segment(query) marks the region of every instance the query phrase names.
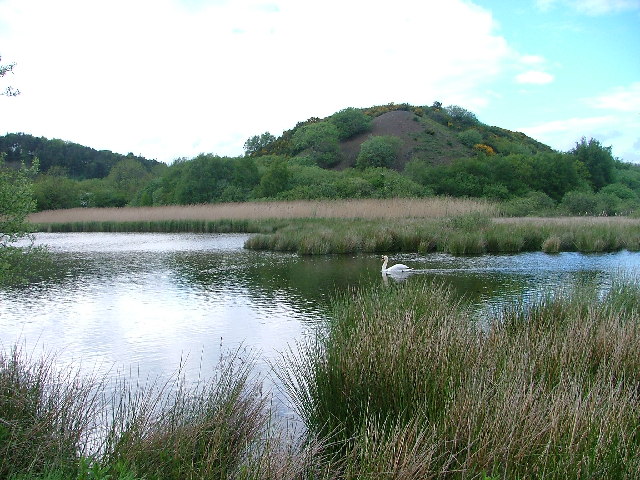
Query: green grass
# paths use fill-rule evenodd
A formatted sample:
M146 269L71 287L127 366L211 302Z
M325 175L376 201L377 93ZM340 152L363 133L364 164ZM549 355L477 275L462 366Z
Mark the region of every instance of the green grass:
M302 346L285 357L283 378L312 435L331 438L342 478L382 478L481 478L489 472L493 478L636 478L640 468L640 405L637 398L640 385L640 346L639 287L618 284L601 300L596 287L554 293L529 306L510 305L499 316L477 320L470 309L456 300L442 284L413 284L359 291L337 303L333 322L316 341Z

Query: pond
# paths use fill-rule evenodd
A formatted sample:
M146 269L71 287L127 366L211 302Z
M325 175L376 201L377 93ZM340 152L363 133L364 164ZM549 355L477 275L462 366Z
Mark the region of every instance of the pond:
M417 270L403 278L381 276L379 255L346 255L302 256L284 253L256 252L242 249L248 235L71 233L67 234L37 234L35 244L46 244L54 253L59 274L54 279L25 288L0 290L0 343L5 351L18 343L27 353L54 352L59 365L73 364L99 374L120 375L124 372L143 378L167 378L180 368L189 381L208 375L223 353L241 349L257 354L259 368L268 371L268 365L313 332L328 317L331 298L350 289L380 283L410 282L425 278L439 278L476 305L479 310L498 306L505 302L529 298L554 287L590 279L606 284L615 276L638 271L640 254L627 252L592 255L565 253L550 255L539 253L459 257L443 254L406 254L392 256L391 263L404 262Z

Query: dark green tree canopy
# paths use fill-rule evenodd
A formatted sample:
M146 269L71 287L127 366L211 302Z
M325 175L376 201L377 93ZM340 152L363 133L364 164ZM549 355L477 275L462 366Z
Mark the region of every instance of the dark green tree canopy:
M595 191L598 191L606 185L612 183L614 180L615 161L611 152L611 147L603 147L598 140L591 138L588 142L584 136L570 152L579 161L586 166L589 174L589 181Z
M255 135L246 140L244 144L245 156L252 156L258 154L276 140L276 137L269 132L266 132L260 135Z

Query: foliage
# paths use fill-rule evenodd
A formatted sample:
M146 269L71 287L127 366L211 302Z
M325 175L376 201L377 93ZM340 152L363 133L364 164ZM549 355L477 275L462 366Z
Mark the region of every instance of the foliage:
M505 202L501 206L501 210L504 216L523 217L533 215L537 215L548 216L554 213L556 206L556 202L544 192L532 191L521 197L517 197Z
M597 193L589 191L576 191L568 192L563 198L559 207L563 213L574 215L599 215L603 216L622 215L627 215L639 209L640 209L640 202L637 197L621 197L616 194L616 189L603 189ZM621 190L622 195L627 195L629 191Z
M466 146L471 148L473 146L481 143L483 139L482 135L477 128L468 128L457 135L459 140Z
M589 181L595 191L598 191L605 186L614 181L614 177L615 161L611 152L611 147L603 147L598 140L591 138L588 142L584 136L570 152L579 161L586 166L589 174Z
M458 127L466 127L475 125L480 123L477 118L475 114L457 105L449 105L444 109L446 113L450 116L452 122Z
M362 143L356 162L357 168L380 167L390 168L397 159L400 151L401 143L400 139L396 137L388 135L382 136L372 136Z
M150 183L142 191L135 203L142 205L192 204L218 202L224 199L246 200L250 192L259 182L259 173L254 159L250 157L230 158L217 156L209 154L201 154L193 159L177 161L163 173L159 179Z
M38 176L33 186L34 194L38 210L46 210L79 207L81 202L80 197L80 191L78 182L63 176L44 174Z
M406 172L412 179L428 187L436 193L457 196L499 198L506 199L524 195L530 191L538 191L544 193L556 201L560 200L565 193L574 189L586 187L584 179L581 175L580 166L571 155L554 153L539 153L535 155L514 154L505 156L501 155L484 156L473 158L458 159L449 165L439 165L433 166L414 161L407 165Z
M361 109L351 108L346 108L336 113L329 117L328 121L332 123L337 127L339 140L345 140L352 137L357 134L365 132L370 130L372 118L364 113Z
M57 139L49 139L42 137L36 137L22 133L12 133L0 137L0 152L5 153L7 163L19 165L22 161L29 165L35 157L39 159L41 172L47 173L52 167L61 167L65 169L69 177L79 180L90 178L103 178L107 176L114 165L126 158L133 159L141 163L148 169L164 165L154 160L150 160L131 154L125 156L104 150L100 151L74 143Z
M290 171L285 161L281 159L275 159L271 164L260 180L258 188L258 197L274 197L288 188L290 179Z
M111 184L115 190L124 194L130 198L150 181L153 176L151 172L147 169L143 163L133 157L129 157L121 160L112 167L106 179L107 183Z
M258 155L262 152L272 143L276 140L276 137L269 132L266 132L260 135L255 135L246 140L244 144L245 156L254 156Z
M309 124L298 129L293 135L291 142L292 153L297 154L303 152L308 153L316 164L326 169L338 163L340 159L339 139L339 131L335 124L328 121L323 121Z
M32 178L37 173L38 167L37 159L29 169L24 165L18 169L6 166L0 154L0 248L4 247L8 242L12 242L28 233L29 227L25 222L27 215L35 210L36 205L33 196Z

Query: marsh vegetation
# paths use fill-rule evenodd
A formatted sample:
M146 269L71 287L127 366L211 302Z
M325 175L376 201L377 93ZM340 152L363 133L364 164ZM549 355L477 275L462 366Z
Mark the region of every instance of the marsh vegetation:
M605 287L588 283L572 289L551 291L528 304L514 303L481 318L441 282L419 282L361 289L345 293L334 301L330 321L310 340L292 347L274 367L292 398L305 428L292 436L271 414L269 396L253 373L252 359L233 354L221 360L217 374L193 386L180 381L137 388L126 378L109 395L101 378L88 379L57 372L54 358L31 358L17 348L0 354L0 471L4 479L114 478L127 479L239 478L254 479L459 478L636 478L640 470L640 316L640 291L633 278Z

